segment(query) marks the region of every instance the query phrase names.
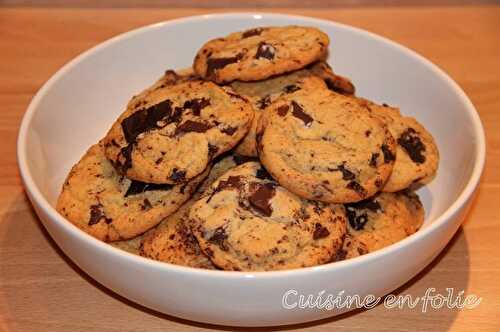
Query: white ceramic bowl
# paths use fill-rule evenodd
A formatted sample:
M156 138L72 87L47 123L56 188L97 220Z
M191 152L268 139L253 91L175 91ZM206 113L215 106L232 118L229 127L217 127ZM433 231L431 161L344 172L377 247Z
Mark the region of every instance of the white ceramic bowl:
M283 295L290 289L304 295L338 294L383 295L399 287L423 269L443 248L461 224L479 180L485 159L484 134L480 120L472 104L460 88L441 70L417 54L388 40L362 30L323 20L286 15L241 13L192 17L152 25L116 37L86 52L62 68L44 85L33 99L23 119L18 140L18 162L27 193L38 215L51 235L65 253L83 270L100 283L119 294L152 309L186 319L217 324L248 326L278 325L310 321L341 313L346 310L287 309L282 306ZM420 191L426 210L426 222L420 231L398 243L376 252L354 259L326 265L289 271L250 273L200 270L156 262L123 252L95 239L81 231L56 212L54 204L63 180L70 168L90 145L103 136L131 96L150 84L166 69L190 66L196 50L208 39L253 26L288 24L313 25L325 31L331 38L330 61L337 72L353 79L359 95L378 101L400 106L404 113L418 118L436 138L441 154L440 170L436 179ZM287 297L288 304L296 303L297 295Z

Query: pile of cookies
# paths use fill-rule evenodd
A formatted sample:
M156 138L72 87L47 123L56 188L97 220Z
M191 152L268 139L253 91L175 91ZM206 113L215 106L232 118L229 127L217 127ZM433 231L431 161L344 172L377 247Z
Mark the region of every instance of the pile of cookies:
M437 171L439 154L431 134L413 118L402 115L397 108L378 104L355 95L355 89L350 80L335 73L326 62L330 40L324 32L312 27L287 26L254 28L209 41L197 52L192 69L169 70L155 83L133 98L102 140L90 148L68 175L57 203L58 211L82 230L117 247L152 259L192 267L244 271L268 271L319 265L366 254L396 242L416 232L425 220L423 207L414 189L431 181Z

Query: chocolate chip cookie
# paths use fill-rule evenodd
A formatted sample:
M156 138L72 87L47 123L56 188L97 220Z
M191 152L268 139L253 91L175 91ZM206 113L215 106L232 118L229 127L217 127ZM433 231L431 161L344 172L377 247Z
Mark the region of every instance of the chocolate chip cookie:
M57 210L71 222L84 231L97 238L106 242L130 239L135 237L155 226L164 218L176 211L185 201L189 199L199 183L205 178L209 171L209 167L201 174L189 182L176 185L165 184L159 185L130 180L119 175L104 155L104 146L102 142L90 148L78 163L73 167L64 184L57 203Z
M439 158L439 152L435 142L431 134L414 118L401 115L399 109L385 105L379 105L364 99L359 100L376 116L380 118L387 126L397 143L396 158L392 174L382 189L382 191L389 192L394 192L402 190L412 185L423 185L429 183L434 177L438 170Z
M203 251L217 267L227 270L256 271L290 269L328 263L336 258L346 231L346 220L343 206L305 200L293 194L275 182L258 162L248 162L230 170L217 180L190 209L190 226Z
M416 232L421 226L424 220L424 209L416 193L409 191L404 191L395 193L381 193L367 200L355 203L345 204L348 221L348 234L344 242L343 249L345 258L350 258L358 256L386 247L403 239Z
M223 38L214 39L204 44L195 57L193 67L196 73L203 78L219 83L227 83L234 80L249 81L261 80L276 75L300 69L326 56L329 43L328 35L313 27L295 26L284 26L282 27L264 27L233 33Z
M195 237L188 226L188 216L190 208L195 201L191 200L183 205L178 211L168 217L158 225L154 231L150 232L145 236L140 248L140 255L145 257L164 262L185 266L209 269L215 269L209 258L202 252Z
M161 184L172 184L183 183L204 171L213 158L234 147L246 134L250 127L254 112L249 101L235 93L229 88L220 87L210 82L195 80L189 80L167 85L149 92L121 115L109 131L104 140L106 155L120 174L138 181Z
M391 174L395 158L396 146L394 139L382 121L348 97L326 89L322 80L313 77L305 79L300 90L282 96L267 108L263 114L258 128L257 139L260 160L273 177L284 187L302 197L309 199L335 203L342 203L360 201L373 195L381 189Z

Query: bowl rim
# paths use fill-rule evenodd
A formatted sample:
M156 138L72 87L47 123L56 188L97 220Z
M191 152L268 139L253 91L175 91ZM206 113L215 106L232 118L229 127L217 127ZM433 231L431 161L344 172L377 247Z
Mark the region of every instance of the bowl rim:
M18 134L17 145L17 159L22 181L32 203L40 208L50 221L57 224L73 237L101 251L132 264L138 264L153 269L186 274L198 275L205 278L254 279L283 278L287 276L326 272L361 265L371 261L375 261L387 255L393 254L405 246L418 242L440 227L468 201L474 193L478 185L484 168L486 151L484 130L478 113L470 100L458 84L436 65L416 52L387 38L359 28L329 20L305 16L264 12L231 12L229 13L215 13L183 17L151 24L122 33L100 43L83 52L65 64L43 84L32 99L23 117ZM183 266L157 261L123 251L97 239L81 230L57 212L44 196L32 177L27 161L27 133L40 102L45 95L59 79L82 61L103 49L119 42L125 41L133 36L153 30L178 24L209 20L227 19L236 18L258 21L263 18L271 18L295 20L301 20L302 25L307 22L311 24L326 24L349 30L357 34L373 39L410 57L421 63L446 82L465 106L473 126L475 137L475 145L476 153L472 172L466 184L454 202L440 215L431 224L408 237L394 244L371 253L347 260L309 267L285 270L245 272L238 271L209 270Z

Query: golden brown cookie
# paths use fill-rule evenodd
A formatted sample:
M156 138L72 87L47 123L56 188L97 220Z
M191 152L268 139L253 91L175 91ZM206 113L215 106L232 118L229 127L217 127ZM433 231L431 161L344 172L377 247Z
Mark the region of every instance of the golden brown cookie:
M394 139L384 124L376 117L349 97L328 90L319 78L311 77L303 81L302 88L289 94L283 95L266 109L259 124L257 140L260 160L273 177L285 188L304 198L335 203L342 203L360 201L373 195L381 189L392 172L396 148Z
M253 109L249 102L228 88L220 87L212 83L198 80L181 81L154 90L142 97L141 102L135 101L135 108L129 108L119 117L104 139L106 157L110 159L117 170L129 178L140 181L160 184L164 183L173 184L184 182L200 174L215 157L233 148L248 131L253 117Z
M191 208L190 215L190 225L202 249L215 265L226 270L255 271L280 270L318 265L330 262L336 258L346 231L346 220L343 206L305 200L290 192L271 179L263 167L258 162L248 162L230 170L217 180Z
M195 201L191 200L183 205L177 212L168 217L158 225L154 231L150 232L145 236L140 249L140 254L145 257L168 263L199 268L211 269L215 269L209 258L202 252L195 237L188 226L188 219L189 209Z
M397 143L396 154L396 158L391 175L381 191L394 192L399 191L414 185L423 185L429 183L434 177L437 172L439 163L439 152L433 137L415 118L403 116L397 108L386 105L379 105L364 99L361 101L373 114L381 119L387 126Z
M214 39L204 44L195 57L193 67L196 73L203 78L219 83L226 83L234 80L249 81L261 80L276 75L300 69L325 57L329 43L329 37L317 28L301 26L283 26L281 27L262 27L234 33L222 38Z
M209 167L200 175L189 182L176 185L158 185L129 180L119 175L105 156L103 143L101 142L90 148L78 163L73 167L64 184L57 203L57 210L71 222L84 231L97 238L106 242L130 239L135 237L155 226L163 219L177 210L188 199L208 173Z
M424 209L416 193L409 191L404 191L396 193L381 193L376 196L364 201L345 205L348 219L348 235L345 239L343 249L345 258L350 258L366 254L390 245L399 241L416 232L422 226L424 219Z

